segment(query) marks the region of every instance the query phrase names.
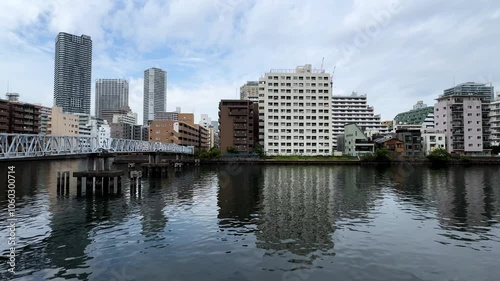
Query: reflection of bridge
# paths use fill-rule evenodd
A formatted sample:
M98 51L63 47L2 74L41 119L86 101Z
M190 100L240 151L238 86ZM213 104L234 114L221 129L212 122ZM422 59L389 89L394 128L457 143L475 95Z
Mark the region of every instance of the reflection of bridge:
M134 140L120 139L100 139L97 137L75 136L57 136L39 135L17 134L8 134L2 133L0 136L0 159L24 158L52 156L80 155L106 151L114 153L155 152L159 152L185 154L193 154L195 149L191 146L183 146L172 144Z

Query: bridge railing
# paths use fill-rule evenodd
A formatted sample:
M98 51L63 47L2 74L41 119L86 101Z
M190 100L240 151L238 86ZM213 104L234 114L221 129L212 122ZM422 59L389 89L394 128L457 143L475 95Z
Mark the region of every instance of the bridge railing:
M97 137L77 136L56 136L44 135L22 134L12 134L0 133L0 159L36 157L43 156L72 155L95 153L105 151L117 153L140 152L166 152L184 154L194 154L194 147L190 146L182 146L174 144L169 144L136 140L104 138L103 140Z

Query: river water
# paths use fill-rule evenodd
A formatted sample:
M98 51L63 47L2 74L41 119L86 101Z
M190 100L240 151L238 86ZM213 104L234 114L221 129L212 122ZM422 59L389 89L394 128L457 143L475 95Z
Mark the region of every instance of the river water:
M457 167L433 169L425 167L303 166L278 166L230 165L214 167L192 167L163 179L144 179L141 193L131 194L125 179L122 195L105 198L75 197L76 181L72 181L70 194L66 196L56 195L56 171L76 171L86 169L85 160L14 163L16 172L16 274L10 274L6 257L9 253L7 215L6 164L0 164L0 212L1 240L0 280L11 280L291 280L500 280L500 166Z

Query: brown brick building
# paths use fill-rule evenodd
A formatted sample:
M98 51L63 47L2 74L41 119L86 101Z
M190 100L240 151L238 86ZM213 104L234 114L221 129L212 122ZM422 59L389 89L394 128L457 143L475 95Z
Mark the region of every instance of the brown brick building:
M152 120L149 129L149 140L154 142L171 143L187 146L193 146L198 149L209 149L209 137L208 130L200 126L190 123L181 121L169 120Z
M223 153L227 153L227 147L234 146L239 153L252 153L258 141L258 119L258 104L248 100L222 100L219 104L219 136L220 148Z
M41 106L17 101L11 101L0 99L0 133L32 134L39 134L41 126L41 111L40 113Z

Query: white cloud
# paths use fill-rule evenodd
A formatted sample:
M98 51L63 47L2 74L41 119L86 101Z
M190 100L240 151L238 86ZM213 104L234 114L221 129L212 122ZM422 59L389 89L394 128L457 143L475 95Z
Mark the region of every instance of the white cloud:
M194 111L197 119L201 113L208 113L213 119L217 119L218 101L223 98L236 98L239 86L248 80L256 80L265 72L272 68L291 68L308 62L317 68L325 56L324 68L330 72L336 64L335 81L335 92L348 94L352 91L367 93L369 102L384 119L392 119L398 112L409 109L418 99L430 104L443 89L452 85L454 76L457 82L469 81L492 82L497 85L500 67L493 62L500 43L496 29L500 22L500 3L493 0L482 0L480 4L462 1L458 2L424 0L420 1L385 0L381 1L292 1L194 0L104 1L100 0L80 1L59 0L53 1L17 1L9 0L0 2L0 75L6 84L8 79L25 100L51 105L53 88L53 65L54 39L59 31L91 35L93 40L93 78L130 78L130 106L142 118L143 70L153 66L165 69L168 73L167 110L174 110L178 105L186 111ZM354 47L354 52L346 54L346 46ZM364 35L367 39L360 46L359 41Z

